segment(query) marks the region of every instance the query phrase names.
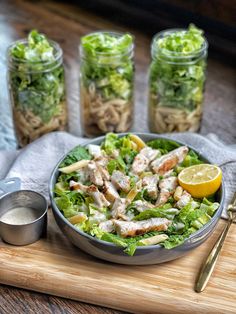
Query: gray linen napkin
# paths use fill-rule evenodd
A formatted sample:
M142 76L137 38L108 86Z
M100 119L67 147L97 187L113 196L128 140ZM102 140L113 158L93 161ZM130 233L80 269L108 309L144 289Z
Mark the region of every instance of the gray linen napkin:
M22 182L22 189L32 189L44 194L48 199L48 184L51 173L56 164L62 156L75 146L79 144L85 143L88 139L76 137L70 134L63 132L55 132L45 135L17 153L13 152L0 152L0 178L4 176L7 173L6 177L20 177ZM214 134L210 134L206 137L193 133L177 133L175 134L167 134L166 136L175 140L179 140L194 148L204 155L208 156L209 160L213 163L219 165L223 170L226 187L226 197L227 201L225 207L232 197L233 194L236 189L236 149L221 143ZM225 209L224 211L223 217L227 217Z

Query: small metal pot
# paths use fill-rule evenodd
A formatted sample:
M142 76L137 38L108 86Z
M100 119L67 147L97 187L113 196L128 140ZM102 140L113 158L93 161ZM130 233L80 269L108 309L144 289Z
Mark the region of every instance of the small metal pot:
M28 207L33 209L36 213L36 219L29 223L23 224L9 224L4 222L0 220L0 237L6 242L15 245L25 245L30 244L38 240L42 235L46 233L47 219L47 201L44 196L36 192L29 190L20 190L16 191L10 192L0 197L0 217L10 210L17 207Z

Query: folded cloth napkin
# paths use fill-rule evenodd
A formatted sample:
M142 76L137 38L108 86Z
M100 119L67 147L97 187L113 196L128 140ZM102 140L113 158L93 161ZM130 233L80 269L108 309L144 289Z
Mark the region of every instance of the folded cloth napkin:
M50 176L53 169L60 158L76 145L86 143L88 139L76 137L70 134L63 132L54 132L46 135L35 141L18 152L0 152L0 178L4 178L5 174L7 178L16 177L20 177L22 182L22 188L35 190L43 194L48 198L48 185ZM167 134L166 136L172 139L181 141L186 144L191 146L204 155L213 163L221 166L224 176L226 188L226 200L223 217L227 218L226 210L227 204L231 199L236 188L236 149L221 143L214 134L210 134L206 137L193 133L176 133L174 134Z

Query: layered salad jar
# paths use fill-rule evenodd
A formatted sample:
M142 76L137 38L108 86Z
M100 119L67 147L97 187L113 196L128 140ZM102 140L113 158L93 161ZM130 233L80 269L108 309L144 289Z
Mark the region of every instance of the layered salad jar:
M133 49L134 48L133 37L129 34L102 31L100 32L92 33L82 37L80 47L80 96L81 122L84 135L91 137L111 132L124 132L130 129L133 119L133 96L134 74Z
M39 34L36 30L32 30L26 39L20 40L13 43L8 49L8 82L11 102L13 110L13 116L17 140L20 147L22 147L48 132L60 130L65 130L67 127L67 109L65 99L65 89L63 61L63 54L59 45L55 42L47 39L45 35Z
M199 130L201 121L204 90L204 86L206 77L206 63L208 43L204 37L202 31L193 25L190 25L188 29L172 29L160 32L153 38L151 50L152 60L149 71L149 127L151 131L157 133L190 131L195 132Z

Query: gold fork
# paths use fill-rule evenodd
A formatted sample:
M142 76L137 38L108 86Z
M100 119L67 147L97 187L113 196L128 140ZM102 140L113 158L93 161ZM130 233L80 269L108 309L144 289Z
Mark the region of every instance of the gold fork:
M203 264L199 273L195 286L195 291L198 292L202 292L205 288L213 271L215 266L221 250L225 239L232 223L235 221L236 217L236 191L231 202L227 209L229 218L226 225L211 251L207 258Z

